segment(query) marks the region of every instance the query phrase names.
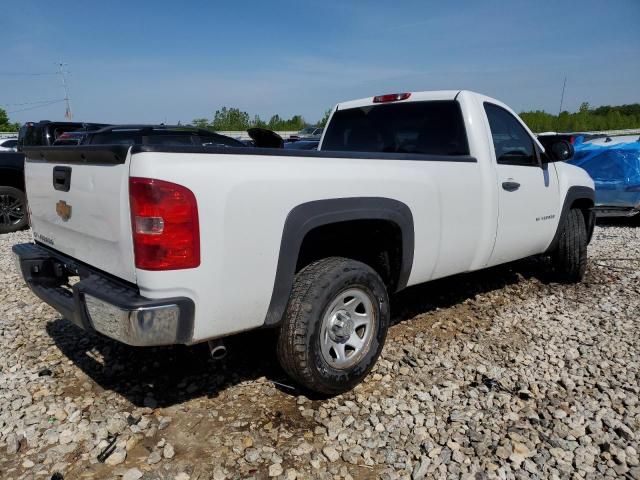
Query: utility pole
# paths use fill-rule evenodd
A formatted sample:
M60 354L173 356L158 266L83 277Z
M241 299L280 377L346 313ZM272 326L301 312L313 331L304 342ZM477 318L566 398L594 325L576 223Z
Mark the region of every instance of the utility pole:
M65 97L64 99L66 104L65 117L68 120L72 120L73 116L71 108L67 82L66 79L66 74L67 72L63 69L68 65L62 62L61 62L57 64L58 68L58 73L60 76L62 81L62 85L65 93Z
M564 97L566 84L567 79L565 75L562 90L560 104L558 116L559 117L562 111Z
M560 124L560 117L562 110L564 97L566 84L567 79L565 75L562 90L558 115L556 123L556 132L559 128Z

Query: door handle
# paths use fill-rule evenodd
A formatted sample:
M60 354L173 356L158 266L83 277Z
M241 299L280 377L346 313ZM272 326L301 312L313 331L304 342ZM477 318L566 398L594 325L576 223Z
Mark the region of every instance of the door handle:
M516 191L520 188L520 184L518 182L512 181L506 181L502 183L502 188L507 191L510 192Z

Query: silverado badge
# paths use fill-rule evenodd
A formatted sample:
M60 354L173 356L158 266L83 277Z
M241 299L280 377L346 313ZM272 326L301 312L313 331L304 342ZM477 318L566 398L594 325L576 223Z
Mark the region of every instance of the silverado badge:
M64 221L68 221L70 219L72 212L72 206L67 204L65 200L61 200L57 202L56 207L56 212L59 217Z

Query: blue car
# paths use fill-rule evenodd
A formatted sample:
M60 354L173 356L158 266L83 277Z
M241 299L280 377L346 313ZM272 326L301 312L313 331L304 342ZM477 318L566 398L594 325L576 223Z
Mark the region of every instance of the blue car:
M633 216L640 212L640 141L621 143L610 142L613 144L602 143L582 142L578 138L574 144L575 155L567 162L585 169L594 180L596 191L595 208L598 216Z

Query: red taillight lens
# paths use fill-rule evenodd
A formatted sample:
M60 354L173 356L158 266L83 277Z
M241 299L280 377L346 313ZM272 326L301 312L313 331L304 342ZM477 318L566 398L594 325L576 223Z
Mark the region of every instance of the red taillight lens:
M132 177L129 182L129 189L135 260L137 268L147 270L168 270L194 268L200 266L200 245L198 211L195 196L189 189L180 185L155 179Z
M411 95L411 93L396 93L392 94L387 94L373 97L373 103L383 103L404 100L408 99Z

